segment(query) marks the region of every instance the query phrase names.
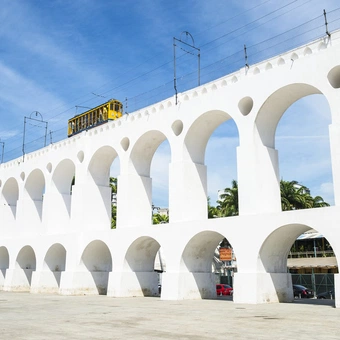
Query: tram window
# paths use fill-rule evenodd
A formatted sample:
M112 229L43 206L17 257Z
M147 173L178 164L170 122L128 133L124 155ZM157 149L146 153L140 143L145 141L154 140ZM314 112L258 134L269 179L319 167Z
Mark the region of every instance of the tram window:
M115 111L119 112L120 110L120 106L117 102L115 105Z
M113 109L113 105L114 104L110 103L110 108L111 112Z

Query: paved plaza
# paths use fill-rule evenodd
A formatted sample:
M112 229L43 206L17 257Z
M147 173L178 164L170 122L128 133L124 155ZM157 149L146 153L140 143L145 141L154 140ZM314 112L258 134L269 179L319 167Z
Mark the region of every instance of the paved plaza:
M193 339L197 340L214 339L323 339L340 339L340 309L334 308L334 301L328 300L297 300L293 303L251 305L235 304L227 297L219 297L214 300L199 300L165 301L155 298L113 298L105 296L69 296L20 293L0 292L0 339L6 340L29 339L49 340L60 339L133 339L137 340L148 339L175 339L180 340Z

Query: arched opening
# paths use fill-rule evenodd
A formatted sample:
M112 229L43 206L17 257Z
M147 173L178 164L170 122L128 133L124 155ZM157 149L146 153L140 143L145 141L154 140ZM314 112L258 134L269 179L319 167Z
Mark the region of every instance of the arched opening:
M9 223L13 223L16 217L16 212L17 204L19 193L19 187L16 179L12 178L10 178L5 182L2 190L1 201L3 205L3 209L4 215L3 214L4 221L3 225L7 225Z
M238 130L234 120L225 111L213 110L205 113L198 118L192 125L189 130L185 139L185 152L188 164L185 165L192 168L181 184L184 189L182 194L183 200L178 203L178 206L186 206L186 212L192 212L191 218L208 218L211 207L217 207L219 198L219 192L228 186L233 180L237 180L236 151L239 141ZM216 213L209 217L223 217L228 215ZM200 211L201 216L197 216L197 211ZM209 201L207 205L207 195Z
M237 174L237 165L236 150L239 144L239 137L237 127L233 119L230 119L218 126L211 136L207 144L206 150L205 163L207 167L207 177L208 209L208 218L214 218L225 217L234 215L234 212L229 210L224 209L224 199L225 189L233 187L233 181L238 181Z
M31 246L24 246L20 251L17 256L16 260L15 269L17 270L17 274L14 278L12 285L13 290L30 290L31 282L32 278L32 274L36 269L36 258L34 250Z
M338 268L335 255L333 251L327 253L330 257L324 257L326 254L324 250L317 251L316 244L327 243L331 249L330 243L322 234L313 229L309 226L302 224L292 223L278 228L267 237L260 250L258 260L258 271L270 275L263 282L261 289L266 292L267 299L273 302L290 302L297 298L305 297L314 298L328 290L334 292L334 273L338 273ZM312 246L309 254L307 250L302 252L297 251L297 247L303 244L298 240L307 239L309 241L304 243ZM306 295L298 291L298 288L293 285L306 286L307 290ZM317 233L321 241L316 242L311 235L315 236Z
M86 217L84 220L87 228L96 230L101 229L108 230L106 229L111 229L112 223L112 192L110 184L110 169L113 162L117 156L117 152L111 146L103 146L94 153L89 164L88 171L88 179L86 183L86 188L82 189L86 191L86 198L84 202L85 209L84 213Z
M108 282L109 274L112 270L112 260L111 253L107 245L103 241L99 240L95 240L88 244L82 254L80 263L79 267L81 271L85 271L91 275L91 279L88 275L84 276L84 280L80 289L80 291L84 291L84 294L89 293L95 289L99 295L107 295Z
M53 224L54 228L59 228L64 225L67 226L71 213L72 191L73 183L75 176L75 166L73 162L69 159L65 159L58 164L52 176L51 191L48 196L50 209L49 214L49 222Z
M31 222L32 224L36 223L41 222L42 217L43 205L43 201L45 190L45 179L43 174L40 169L36 169L31 172L27 178L24 189L24 210L25 220Z
M290 249L288 256L287 264L288 270L292 277L294 298L306 298L315 297L319 299L327 299L331 300L335 299L335 285L334 274L339 274L338 265L336 256L331 244L327 238L321 233L313 229L310 229L297 237ZM308 288L301 291L301 287L294 288L294 284Z
M162 162L162 169L166 169L168 164L167 160L169 159L168 153L169 147L166 141L166 137L162 132L153 130L145 133L136 141L132 150L129 165L129 173L122 179L122 183L126 196L124 201L118 204L126 214L120 216L123 223L130 226L137 225L150 225L152 222L153 205L167 205L167 198L161 198L161 194L157 192L159 188L164 188L163 193L167 191L168 185L161 181L165 181L167 176L167 170L163 173L158 172L158 162ZM155 182L151 177L151 164L153 161L153 175L157 175ZM153 189L157 198L157 202L153 202ZM134 214L127 215L133 208ZM158 148L158 155L155 154ZM119 186L122 184L119 181Z
M60 287L61 272L65 271L66 255L66 250L63 245L62 245L58 243L53 245L48 249L48 250L45 257L43 267L44 271L51 271L55 279L56 287Z
M159 296L159 285L160 281L159 274L155 269L156 257L160 248L160 244L156 240L150 237L143 236L133 242L128 249L125 257L124 268L126 277L124 289L126 294L129 296Z
M187 299L198 299L196 298L206 299L217 298L221 294L231 299L232 293L231 289L233 284L232 280L233 274L236 270L235 255L233 251L232 246L226 238L221 233L210 231L203 231L191 238L184 250L182 255L180 268L181 274L181 281L186 284L180 285L180 297ZM229 290L220 291L222 287L216 286L221 284L224 285L230 285Z
M308 188L306 192L316 197L325 192L332 186L329 146L326 146L328 139L328 124L329 118L327 110L319 108L321 93L318 89L308 84L296 83L282 87L271 95L262 106L256 119L256 127L260 143L257 148L259 153L262 152L263 158L260 181L261 186L260 195L261 205L269 207L268 211L278 211L282 210L280 195L280 180L293 181ZM284 118L288 117L288 124ZM328 197L332 200L332 194Z
M332 170L329 135L329 126L331 122L330 108L325 97L320 94L315 94L300 99L293 103L284 113L277 126L275 137L275 146L279 153L279 157L280 179L287 181L296 181L300 184L308 188L312 197L320 197L330 205L334 205L334 196Z
M165 223L169 221L169 166L171 159L171 154L170 145L167 139L160 144L155 153L152 159L150 171L150 176L152 179L152 212L153 216L161 220L160 224L161 223ZM163 217L161 219L158 217Z

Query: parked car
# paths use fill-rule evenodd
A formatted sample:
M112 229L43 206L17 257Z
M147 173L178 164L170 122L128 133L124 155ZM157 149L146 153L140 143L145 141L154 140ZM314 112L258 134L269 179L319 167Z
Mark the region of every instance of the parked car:
M233 293L233 289L230 285L224 284L216 284L216 291L217 295L232 295Z
M314 296L314 291L304 286L300 285L293 284L294 299L295 298L313 298Z
M334 299L334 290L329 290L331 291L322 292L324 293L319 293L317 296L318 299Z

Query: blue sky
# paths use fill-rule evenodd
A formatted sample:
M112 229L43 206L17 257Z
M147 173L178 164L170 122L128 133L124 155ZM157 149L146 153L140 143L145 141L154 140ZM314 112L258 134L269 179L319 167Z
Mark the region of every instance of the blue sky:
M76 106L92 107L113 97L123 101L128 98L126 109L130 112L173 95L173 37L188 39L182 32L187 30L193 36L196 47L201 48L201 83L206 82L239 69L244 65L243 46L247 45L248 61L250 65L324 35L323 18L323 8L328 12L329 31L340 28L340 5L338 0L300 0L204 1L184 0L180 1L144 0L107 1L93 0L53 0L49 1L29 0L2 0L0 11L0 110L1 117L0 138L5 144L4 161L21 156L24 119L37 110L48 123L47 143L66 138L66 120L81 111ZM286 180L297 180L311 188L313 195L322 195L328 203L333 203L332 182L329 153L328 128L330 117L328 106L322 96L312 96L299 101L287 111L280 122L277 132L276 143L280 158L280 176ZM208 192L213 205L217 198L217 191L230 185L232 179L237 178L236 161L237 132L232 122L227 122L218 128L210 139L206 154L206 163L208 167ZM152 163L153 191L154 204L165 207L168 203L168 163L170 158L168 145L164 143L159 148ZM177 71L179 93L196 85L197 79L197 57L178 50ZM44 127L27 125L26 150L42 147L44 142ZM113 166L113 175L117 175L117 164Z

